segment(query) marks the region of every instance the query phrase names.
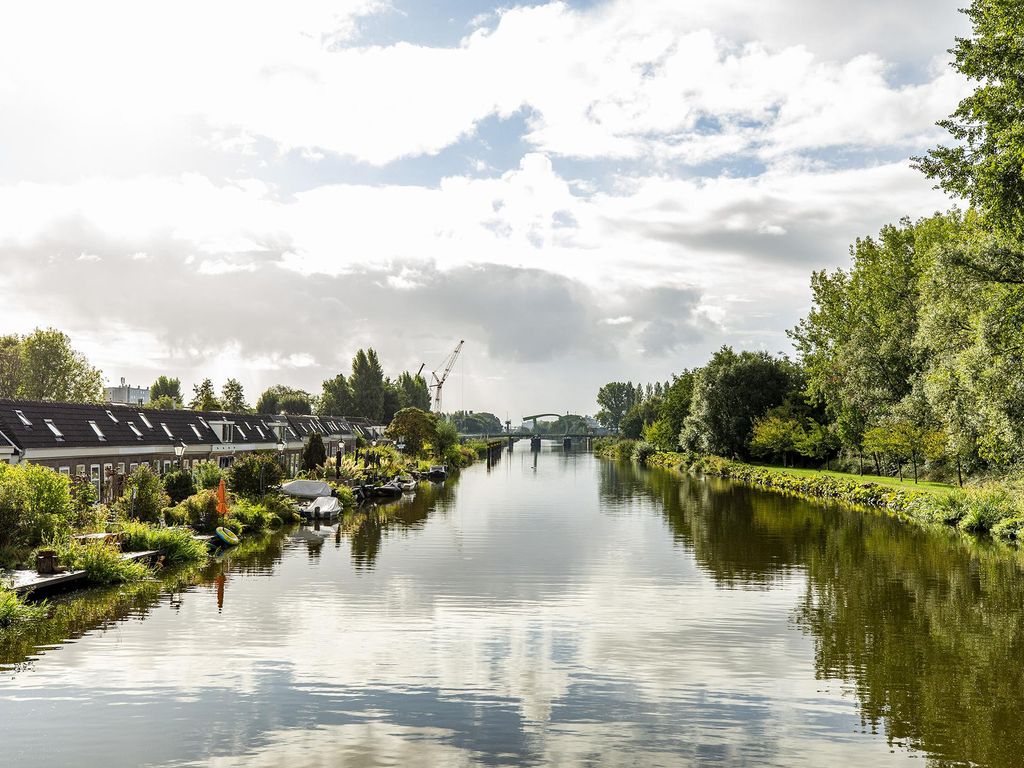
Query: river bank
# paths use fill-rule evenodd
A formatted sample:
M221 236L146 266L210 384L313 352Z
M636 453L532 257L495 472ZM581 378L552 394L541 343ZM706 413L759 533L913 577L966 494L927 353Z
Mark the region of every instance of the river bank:
M972 535L987 536L1008 543L1018 543L1024 536L1024 505L1018 493L1008 486L994 483L971 488L954 488L945 493L889 486L877 482L848 479L825 474L806 476L795 475L784 470L749 464L716 456L695 456L690 454L641 449L643 444L628 441L609 442L595 448L595 453L604 458L616 460L631 460L647 466L657 466L688 473L730 479L756 488L799 497L841 502L859 507L885 511L919 524L940 524Z

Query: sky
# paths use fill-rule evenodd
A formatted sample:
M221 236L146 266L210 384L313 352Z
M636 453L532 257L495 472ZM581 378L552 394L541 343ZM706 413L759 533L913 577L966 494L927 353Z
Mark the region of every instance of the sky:
M357 348L374 346L388 374L437 368L461 338L467 343L444 391L444 409L488 410L509 419L538 412L594 413L596 388L609 380L655 381L703 363L719 346L793 354L786 332L808 311L810 271L848 265L850 243L904 216L920 217L952 206L907 160L946 139L934 122L951 112L970 86L950 69L948 49L969 27L951 0L618 0L499 5L482 1L179 2L23 3L0 7L0 334L57 326L102 370L107 381L147 385L160 373L180 377L187 392L202 378L242 380L252 403L266 385L284 384L319 392L322 380L346 371Z

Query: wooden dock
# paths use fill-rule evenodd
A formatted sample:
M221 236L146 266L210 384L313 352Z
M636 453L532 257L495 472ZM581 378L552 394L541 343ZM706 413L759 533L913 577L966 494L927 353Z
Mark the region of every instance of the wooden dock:
M23 595L32 592L49 590L85 581L87 572L83 569L56 574L39 574L33 570L17 570L4 575L11 580L11 590L17 594ZM159 550L146 550L148 551L131 552L120 554L123 560L140 561L154 559L161 554Z

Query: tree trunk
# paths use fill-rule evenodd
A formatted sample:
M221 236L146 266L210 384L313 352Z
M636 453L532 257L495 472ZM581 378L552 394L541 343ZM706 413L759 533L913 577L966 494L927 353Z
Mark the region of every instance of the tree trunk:
M957 465L958 483L961 488L963 487L963 480L962 475L961 460L959 456L957 458Z
M858 451L859 469L859 473L862 477L864 473L864 468L863 453L862 451Z
M903 481L902 462L901 460L897 460L899 479L902 484Z
M918 484L918 465L917 460L915 455L912 459L913 463L914 471L914 480L915 484Z
M877 452L873 452L873 457L876 468L876 474L881 477L882 473L880 463L879 456Z

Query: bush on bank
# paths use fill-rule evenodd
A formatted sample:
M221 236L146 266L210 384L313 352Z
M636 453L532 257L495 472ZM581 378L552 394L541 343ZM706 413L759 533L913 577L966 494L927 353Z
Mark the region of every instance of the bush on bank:
M46 617L48 606L44 603L27 603L20 599L15 593L0 586L0 631L19 623Z
M135 521L129 521L122 526L121 534L122 538L121 547L122 551L130 552L158 550L163 554L167 563L173 565L190 562L199 562L205 559L208 554L206 543L195 539L192 530L185 528L159 528Z

